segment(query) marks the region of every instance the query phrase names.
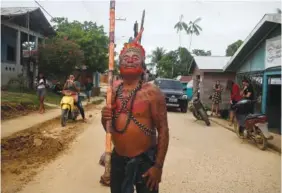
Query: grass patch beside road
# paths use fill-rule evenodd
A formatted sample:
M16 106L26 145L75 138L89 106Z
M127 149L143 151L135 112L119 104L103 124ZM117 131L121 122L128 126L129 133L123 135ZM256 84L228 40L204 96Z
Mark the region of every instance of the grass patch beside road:
M102 103L104 100L105 99L100 99L92 101L92 104L98 105Z
M25 115L33 111L34 111L38 110L39 104L39 100L36 91L31 91L19 92L16 90L10 90L8 91L2 91L1 94L1 120L3 120ZM52 104L59 105L61 98L62 97L51 92L47 92L45 99L45 101ZM46 108L52 108L47 106L46 106Z

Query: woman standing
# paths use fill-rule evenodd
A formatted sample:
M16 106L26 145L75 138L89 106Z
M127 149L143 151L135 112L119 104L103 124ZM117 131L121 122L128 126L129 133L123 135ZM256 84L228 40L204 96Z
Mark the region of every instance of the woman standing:
M46 93L46 80L43 74L44 73L40 73L39 75L37 87L37 94L39 98L40 104L39 109L39 113L41 113L41 114L45 112L44 101Z
M216 83L213 88L213 92L214 90L212 97L212 105L211 112L212 110L211 116L213 116L214 109L215 109L216 115L216 116L220 115L218 114L219 110L219 103L221 103L221 96L222 88L219 81L216 81Z
M230 127L234 122L234 106L237 102L241 100L242 98L240 94L240 88L238 84L234 83L234 81L230 80L228 80L227 83L226 90L230 91L230 114L229 119L230 117L230 125L229 123Z

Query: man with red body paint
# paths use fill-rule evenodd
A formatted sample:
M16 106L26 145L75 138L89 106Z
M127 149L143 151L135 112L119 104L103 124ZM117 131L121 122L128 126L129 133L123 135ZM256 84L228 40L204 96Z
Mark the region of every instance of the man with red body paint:
M169 131L168 126L166 104L164 96L158 88L152 84L143 82L145 54L143 47L135 41L125 45L120 55L120 63L119 65L122 81L118 86L114 88L112 105L114 109L110 109L105 106L102 111L102 123L105 129L107 120L112 120L112 139L114 146L111 159L111 177L110 179L111 193L133 193L135 185L137 193L157 193L159 183L161 182L162 170L169 143Z

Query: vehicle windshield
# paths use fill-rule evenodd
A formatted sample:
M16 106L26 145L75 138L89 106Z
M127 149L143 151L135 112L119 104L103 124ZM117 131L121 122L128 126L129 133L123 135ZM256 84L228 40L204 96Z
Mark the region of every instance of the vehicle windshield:
M179 81L169 80L158 80L157 83L158 86L163 89L172 89L179 90L183 90L183 86L182 85Z

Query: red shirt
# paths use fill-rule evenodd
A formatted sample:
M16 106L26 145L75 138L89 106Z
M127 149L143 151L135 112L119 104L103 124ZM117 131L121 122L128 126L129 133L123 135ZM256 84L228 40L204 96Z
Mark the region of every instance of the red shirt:
M242 99L241 95L240 94L240 89L238 85L239 84L234 83L232 87L231 95L231 99L232 101L236 101L236 102Z

